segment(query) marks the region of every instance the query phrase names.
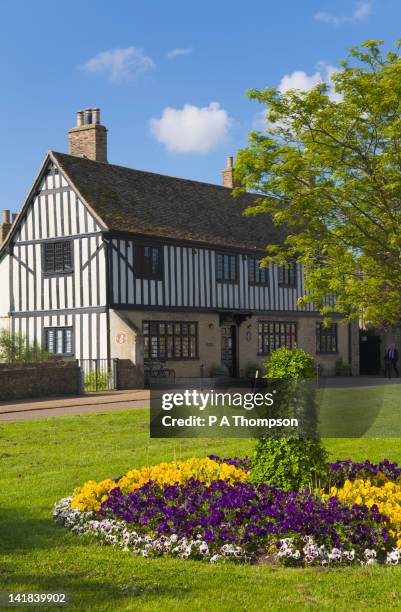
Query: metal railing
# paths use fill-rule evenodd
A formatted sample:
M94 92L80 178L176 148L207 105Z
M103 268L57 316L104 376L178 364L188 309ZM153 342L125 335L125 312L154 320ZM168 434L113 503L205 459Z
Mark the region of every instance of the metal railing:
M103 391L112 390L117 388L117 359L79 359L78 361L82 374L82 385L85 392Z

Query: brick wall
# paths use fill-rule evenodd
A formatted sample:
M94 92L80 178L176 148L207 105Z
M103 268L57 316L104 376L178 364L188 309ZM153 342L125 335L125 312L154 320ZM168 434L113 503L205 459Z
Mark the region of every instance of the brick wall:
M69 153L79 157L83 156L93 160L105 163L107 162L107 131L104 126L97 124L90 124L74 128L69 131Z
M26 364L8 364L0 363L0 401L35 398L43 398L51 396L76 395L80 393L79 368L75 362L60 362L50 362Z
M117 363L117 386L119 390L137 389L144 388L144 375L142 370L133 364L131 360L127 359L119 359Z
M123 360L128 358L142 370L144 366L141 331L143 320L193 321L198 322L199 342L199 359L182 361L168 360L165 366L175 370L176 378L199 377L202 365L205 378L209 375L212 367L221 363L221 331L218 314L193 312L124 311L125 321L115 312L111 312L111 355ZM322 321L321 317L295 313L277 313L268 315L253 315L245 320L241 325L238 332L239 346L238 362L239 376L244 376L250 364L255 364L262 369L266 356L258 356L258 320L297 322L297 342L298 346L311 353L322 368L324 375L334 375L336 360L341 357L346 365L349 360L349 334L348 325L338 323L338 354L316 355L316 322ZM352 367L353 375L359 375L359 342L358 321L351 323ZM126 340L123 345L116 342L122 331L125 335Z

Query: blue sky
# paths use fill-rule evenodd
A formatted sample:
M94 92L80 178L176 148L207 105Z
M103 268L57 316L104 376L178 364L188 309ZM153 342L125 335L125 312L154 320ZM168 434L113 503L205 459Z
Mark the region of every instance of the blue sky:
M259 122L259 107L244 96L248 88L274 85L307 87L328 75L350 47L369 38L384 39L389 46L401 35L401 2L397 0L376 0L359 2L326 0L302 2L269 0L185 2L181 0L114 1L0 0L0 122L2 142L0 148L0 174L2 182L2 208L18 210L47 150L67 151L67 130L75 124L75 111L89 106L102 108L102 121L109 130L109 162L161 173L219 183L226 157L245 145L247 133Z

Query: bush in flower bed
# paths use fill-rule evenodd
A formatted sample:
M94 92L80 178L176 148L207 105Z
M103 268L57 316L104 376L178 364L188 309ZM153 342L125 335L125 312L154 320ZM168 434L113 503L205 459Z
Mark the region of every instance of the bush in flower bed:
M213 456L206 459L195 459L131 471L117 481L105 481L84 485L74 497L61 500L55 506L54 519L76 533L90 533L96 535L102 542L118 546L144 556L174 555L184 559L190 558L207 560L213 562L229 559L242 562L255 561L266 556L286 565L330 565L388 563L395 564L401 561L401 545L394 522L400 519L391 509L401 496L394 490L387 506L382 505L377 491L370 491L377 498L360 498L340 493L340 488L327 493L312 492L305 489L299 492L282 490L265 484L256 485L248 481L248 472L240 467L249 469L249 460L225 459ZM150 473L157 477L142 483L136 476ZM86 498L82 496L82 491L91 489L92 493ZM175 480L178 469L181 481ZM137 473L134 479L127 475ZM195 472L197 477L187 476Z

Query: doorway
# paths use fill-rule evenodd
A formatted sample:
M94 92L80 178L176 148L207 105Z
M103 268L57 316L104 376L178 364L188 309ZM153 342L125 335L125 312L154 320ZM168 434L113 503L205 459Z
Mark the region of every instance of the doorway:
M221 362L228 370L230 377L237 377L237 326L229 323L225 323L221 325Z
M380 344L380 337L372 335L361 335L359 344L360 354L360 375L378 375L381 371Z

